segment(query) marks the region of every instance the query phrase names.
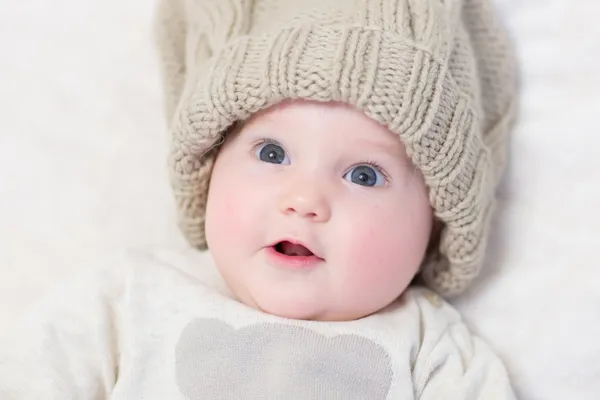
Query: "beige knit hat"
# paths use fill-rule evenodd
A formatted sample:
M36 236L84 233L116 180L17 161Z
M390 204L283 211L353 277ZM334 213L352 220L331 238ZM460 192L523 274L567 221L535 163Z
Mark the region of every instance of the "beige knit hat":
M180 226L190 243L199 248L206 248L204 229L205 211L210 175L216 152L225 131L233 124L285 99L300 99L344 102L353 106L399 135L416 167L420 169L429 188L431 204L443 225L438 250L422 266L421 277L428 286L444 296L453 296L463 291L479 273L482 265L495 188L504 165L506 137L514 119L515 87L515 62L506 34L488 0L160 0L156 25L165 84L167 116L172 123L171 179L180 213Z

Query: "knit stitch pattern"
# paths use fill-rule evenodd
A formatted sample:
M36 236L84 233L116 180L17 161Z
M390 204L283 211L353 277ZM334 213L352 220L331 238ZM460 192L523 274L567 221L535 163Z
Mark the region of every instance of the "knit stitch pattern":
M398 135L414 165L422 172L435 215L443 224L439 246L424 262L420 273L425 283L443 296L450 297L462 293L480 272L486 248L490 219L494 206L494 192L505 166L507 137L515 118L516 90L516 68L511 44L489 0L161 0L155 23L164 81L165 108L170 125L172 143L170 157L171 181L180 215L180 226L190 244L202 249L206 248L204 223L207 195L213 163L224 134L234 123L248 119L252 114L288 99L342 102L351 105Z

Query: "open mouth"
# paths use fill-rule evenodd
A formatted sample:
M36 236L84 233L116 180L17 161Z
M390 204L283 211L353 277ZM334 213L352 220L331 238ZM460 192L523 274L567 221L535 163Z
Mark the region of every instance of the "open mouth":
M282 240L273 244L267 248L270 259L275 266L279 267L304 270L312 270L322 264L325 260L315 253L305 245L296 241L288 240Z
M274 250L278 253L291 257L308 257L315 256L313 252L302 244L293 243L289 241L282 241L274 244Z

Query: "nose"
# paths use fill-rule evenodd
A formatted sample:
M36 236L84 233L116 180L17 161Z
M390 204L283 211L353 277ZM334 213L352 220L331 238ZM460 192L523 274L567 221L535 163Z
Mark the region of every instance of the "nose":
M306 182L301 182L295 181L288 186L287 190L282 193L279 203L279 208L282 213L288 215L296 215L300 217L309 219L315 222L327 222L331 216L331 208L323 189L317 185Z

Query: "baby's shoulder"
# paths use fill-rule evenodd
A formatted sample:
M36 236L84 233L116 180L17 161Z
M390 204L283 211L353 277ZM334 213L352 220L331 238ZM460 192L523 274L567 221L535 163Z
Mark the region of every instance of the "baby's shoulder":
M152 285L156 282L160 282L166 285L172 285L176 283L188 283L192 285L201 285L209 287L219 292L227 292L226 286L208 253L189 248L155 247L139 247L127 249L121 256L121 263L125 280L131 285Z
M156 247L138 247L108 252L76 268L56 285L48 289L39 305L56 305L58 300L70 301L77 298L79 303L86 299L91 302L102 303L114 307L128 308L135 307L144 307L145 299L151 299L168 301L176 292L186 289L198 291L204 290L216 293L226 295L227 289L222 279L207 257L198 251L187 249Z

